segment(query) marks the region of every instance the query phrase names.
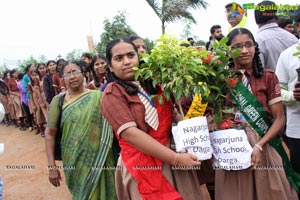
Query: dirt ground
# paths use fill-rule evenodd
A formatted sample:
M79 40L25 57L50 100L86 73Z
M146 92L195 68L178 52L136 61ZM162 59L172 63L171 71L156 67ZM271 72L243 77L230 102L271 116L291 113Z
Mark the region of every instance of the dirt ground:
M0 143L4 143L4 153L0 155L0 176L2 177L3 185L3 200L71 200L71 197L65 182L63 171L61 171L63 181L62 182L60 187L56 188L50 184L48 180L47 161L45 147L45 139L39 135L35 135L34 132L22 131L12 126L7 127L3 125L0 125ZM27 169L13 169L17 167L29 168Z
M1 124L0 127L0 143L4 143L4 153L0 155L0 176L2 177L3 185L3 200L71 200L71 196L66 185L63 171L61 171L62 178L61 187L56 188L50 184L48 180L47 161L45 146L45 139L39 135L35 135L34 132L22 131L12 126L7 127ZM202 186L203 193L205 197L204 200L210 200L210 199L205 186ZM61 162L56 164L61 166ZM24 169L15 169L22 167Z

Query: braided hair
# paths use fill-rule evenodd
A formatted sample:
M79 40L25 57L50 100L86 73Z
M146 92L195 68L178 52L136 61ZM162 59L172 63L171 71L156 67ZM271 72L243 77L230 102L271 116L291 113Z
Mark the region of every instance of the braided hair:
M124 87L125 90L127 94L132 95L137 94L138 90L138 86L135 85L131 83L123 81L123 80L117 77L114 73L109 70L109 68L107 68L108 79L108 83L113 82L115 82L119 84Z
M258 45L259 44L255 42L256 46L255 44L255 51L253 61L253 73L255 78L259 78L263 76L263 72L264 68L263 69L262 64L259 56L260 52L260 50Z
M244 28L237 28L233 30L226 36L229 38L227 45L231 45L232 41L237 35L242 34L247 34L253 41L255 45L255 51L253 59L253 74L255 78L259 78L263 76L263 69L261 61L259 56L260 52L258 44L256 43L253 35L248 29ZM233 67L234 65L233 61L234 60L230 59L228 64L229 68Z

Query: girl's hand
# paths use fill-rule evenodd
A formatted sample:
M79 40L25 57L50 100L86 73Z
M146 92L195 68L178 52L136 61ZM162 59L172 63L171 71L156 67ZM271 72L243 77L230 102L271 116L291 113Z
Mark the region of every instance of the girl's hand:
M192 154L188 153L178 153L178 162L177 166L186 167L200 166L201 165L201 161L198 161L196 156Z
M251 157L251 166L252 164L254 168L258 165L261 160L262 153L260 149L259 149L255 146L254 145L253 150Z

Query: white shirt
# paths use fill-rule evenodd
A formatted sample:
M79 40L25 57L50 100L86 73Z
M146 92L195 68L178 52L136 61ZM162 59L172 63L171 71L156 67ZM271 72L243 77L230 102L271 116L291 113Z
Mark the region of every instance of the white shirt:
M296 69L300 67L300 60L298 56L292 56L296 51L296 45L300 45L300 39L299 42L283 51L280 55L277 63L276 70L276 74L278 78L281 85L287 89L285 90L281 89L283 101L285 103L286 107L287 121L286 134L288 137L300 139L300 112L296 112L297 109L300 108L300 102L295 100L293 93L294 87L298 79L298 75L297 74Z
M263 67L271 69L276 70L275 68L279 57L282 52L289 47L297 43L298 39L292 34L285 30L281 28L275 23L272 23L261 26L255 36L255 39L259 46L260 52L260 57Z

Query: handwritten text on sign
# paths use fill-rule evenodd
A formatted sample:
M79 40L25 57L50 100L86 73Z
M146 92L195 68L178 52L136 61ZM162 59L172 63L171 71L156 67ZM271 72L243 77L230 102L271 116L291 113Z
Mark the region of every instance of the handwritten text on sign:
M213 150L213 154L215 158L214 165L215 168L223 169L228 170L238 170L245 169L251 166L251 158L252 148L247 140L247 136L244 130L230 129L225 130L217 131L210 133L211 142Z
M211 149L209 133L208 128L206 117L195 117L190 119L184 120L179 122L178 125L173 127L172 130L177 152L187 152L195 154L197 156L198 160L206 160L211 158L212 156L212 149Z

